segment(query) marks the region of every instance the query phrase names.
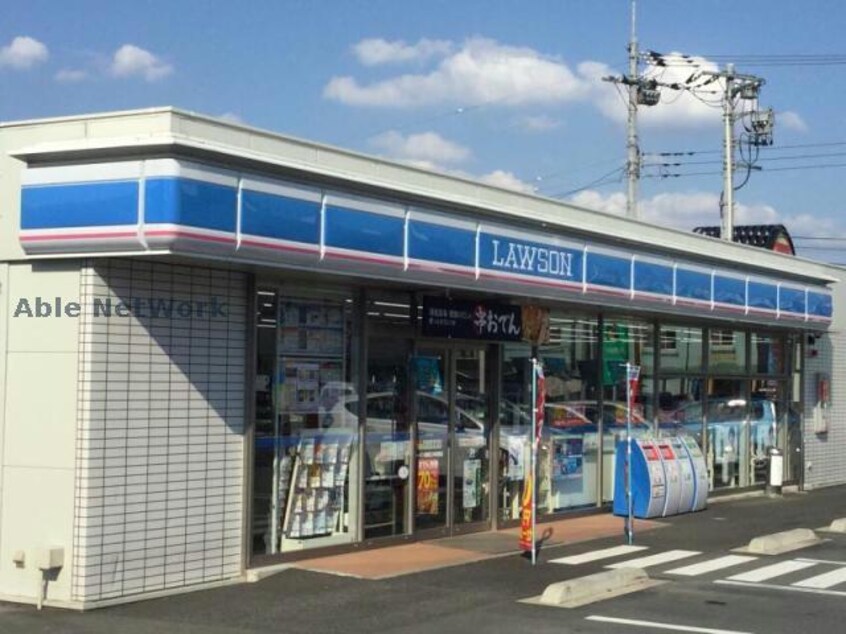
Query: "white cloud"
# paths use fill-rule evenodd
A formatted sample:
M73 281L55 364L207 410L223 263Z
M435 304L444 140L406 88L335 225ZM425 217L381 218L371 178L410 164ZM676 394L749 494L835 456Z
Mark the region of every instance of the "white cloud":
M695 97L690 91L661 88L661 103L655 106L642 106L638 108L638 122L645 127L684 128L717 125L721 120L722 112L721 108L722 80L717 80L697 89ZM608 65L596 62L584 62L577 67L581 76L592 81L594 101L601 113L611 120L621 123L626 122L628 97L626 88L602 81L602 77L616 74ZM660 79L661 83L696 86L704 83L709 78L704 75L694 78L688 85L687 80L697 71L719 71L717 64L701 57L682 58L679 53L671 53L665 56L671 63L665 67L648 66L643 73L648 78Z
M218 116L219 119L226 121L230 123L241 124L245 123L244 119L236 113L230 112L226 112L219 115Z
M477 178L482 182L491 185L524 193L533 193L535 187L521 180L512 173L507 171L499 170L495 170Z
M435 57L447 56L452 50L453 46L452 42L444 40L431 40L424 37L414 44L408 44L402 40L390 41L379 38L372 38L362 40L353 46L353 51L360 63L366 66L416 61L423 62Z
M109 73L116 77L142 76L146 81L151 82L170 75L174 68L152 53L146 50L131 44L124 44L114 54Z
M720 195L712 192L690 191L684 192L661 193L639 201L638 208L640 219L653 224L687 230L700 226L716 226L720 224ZM798 218L784 216L771 205L760 203L750 204L736 203L735 216L735 224L759 224L796 223ZM625 194L618 192L603 194L594 190L586 190L573 195L569 201L577 205L618 215L625 215L626 199Z
M573 73L565 64L556 58L544 55L530 48L503 45L493 40L484 38L470 38L464 42L460 49L442 60L434 70L425 74L406 74L364 85L350 76L332 78L324 88L324 97L350 105L400 108L443 103L485 103L496 102L511 106L542 103L549 104L584 98L591 92L589 82Z
M426 132L405 136L396 131L389 131L374 137L369 141L372 146L384 152L387 156L428 169L438 169L438 164L455 164L467 160L471 154L469 149L446 139L434 132Z
M63 83L74 83L83 81L89 77L89 75L87 71L79 69L61 69L54 76L56 81Z
M605 195L594 190L583 190L570 197L567 201L579 206L618 215L624 215L626 206L626 198L624 194L617 192Z
M561 125L561 121L545 115L527 115L517 119L517 124L524 130L532 132L544 132L559 128Z
M0 48L0 67L9 67L18 70L23 70L28 69L39 63L45 62L49 56L49 52L47 46L35 39L28 36L17 36L12 40L10 44Z
M798 113L792 111L776 112L776 126L781 125L790 130L801 132L806 132L808 129L808 125Z
M471 174L464 170L449 166L466 162L473 155L468 148L444 138L435 132L426 132L405 136L396 131L390 131L371 138L369 142L372 146L382 151L386 156L410 166L467 179L479 181L486 184L530 194L535 190L532 185L522 181L512 173L504 170L495 170L480 176Z

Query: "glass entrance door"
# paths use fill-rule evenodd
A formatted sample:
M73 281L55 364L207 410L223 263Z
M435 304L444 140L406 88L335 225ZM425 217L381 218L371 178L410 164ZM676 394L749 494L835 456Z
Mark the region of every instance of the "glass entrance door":
M422 346L412 358L411 374L415 385L416 455L416 488L414 496L414 525L416 531L434 530L449 534L490 520L489 500L490 448L490 401L488 357L486 349L479 347L444 347Z

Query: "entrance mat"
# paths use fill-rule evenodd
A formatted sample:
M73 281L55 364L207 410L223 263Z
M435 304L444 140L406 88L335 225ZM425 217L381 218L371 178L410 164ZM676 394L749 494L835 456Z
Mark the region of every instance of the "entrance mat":
M518 552L519 527L500 531L490 531L376 549L368 549L350 553L304 560L293 563L291 567L313 571L372 580L382 579L479 561ZM609 514L602 514L553 521L537 525L537 534L542 543L541 548L581 542L623 535L623 519ZM645 520L636 520L635 533L662 527L667 524Z

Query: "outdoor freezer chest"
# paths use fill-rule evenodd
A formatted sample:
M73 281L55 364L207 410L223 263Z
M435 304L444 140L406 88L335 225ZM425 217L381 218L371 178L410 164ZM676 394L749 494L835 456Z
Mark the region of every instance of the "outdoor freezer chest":
M631 483L633 515L638 518L651 518L678 514L704 509L707 503L707 473L704 459L694 438L682 438L662 439L658 441L635 439L631 440ZM626 441L617 443L613 513L622 516L627 515L626 484Z
M652 440L631 439L631 484L633 515L639 518L648 518L662 516L665 507L667 491L665 474L658 447ZM624 516L628 514L626 494L626 478L627 454L626 440L617 443L616 451L614 499L613 508L614 514Z

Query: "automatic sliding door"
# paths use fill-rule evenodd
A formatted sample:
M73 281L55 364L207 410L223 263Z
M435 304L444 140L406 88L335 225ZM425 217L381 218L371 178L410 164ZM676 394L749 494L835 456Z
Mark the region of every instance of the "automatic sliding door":
M400 338L371 338L370 353L367 366L368 378L366 401L364 485L364 537L368 539L409 533L406 514L410 467L410 402L408 368L408 341Z
M488 362L490 357L484 349L459 349L454 350L455 364L455 411L453 416L455 445L453 451L453 526L473 523L488 522L490 518L489 500L490 462L489 456L490 420L490 392L488 382Z
M448 355L446 349L434 348L422 348L412 359L412 374L415 390L415 409L417 425L416 489L414 499L414 523L416 531L446 529L448 525L448 475L450 471L450 388Z

